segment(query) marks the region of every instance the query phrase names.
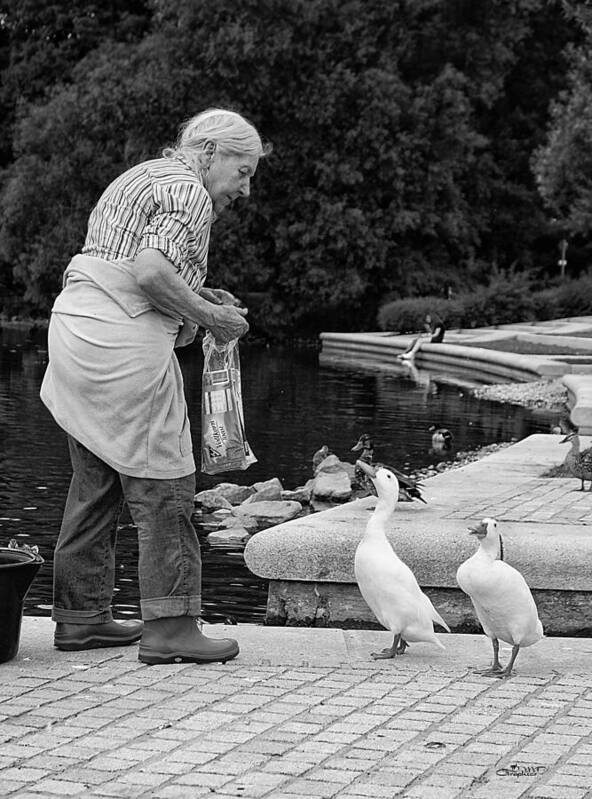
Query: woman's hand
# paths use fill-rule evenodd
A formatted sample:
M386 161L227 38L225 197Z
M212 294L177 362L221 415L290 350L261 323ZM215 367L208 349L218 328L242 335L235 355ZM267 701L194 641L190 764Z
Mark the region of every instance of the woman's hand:
M179 316L211 331L217 341L223 343L239 338L250 329L245 317L248 309L236 307L232 304L223 304L218 297L237 300L232 294L223 290L202 289L199 294L193 292L177 272L175 266L158 250L147 248L139 253L132 264L135 277L140 287L158 310L178 318Z
M245 335L249 329L249 325L245 318L247 314L247 309L242 308L238 308L232 305L220 304L212 306L211 313L211 321L208 322L207 327L211 332L218 343L226 343L232 340L237 339Z

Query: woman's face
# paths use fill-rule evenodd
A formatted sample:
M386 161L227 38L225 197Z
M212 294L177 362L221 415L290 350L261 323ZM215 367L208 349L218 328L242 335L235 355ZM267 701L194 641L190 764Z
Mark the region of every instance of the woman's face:
M212 199L214 212L218 215L235 200L240 197L248 197L250 193L250 181L255 173L258 163L258 157L251 155L225 155L218 152L213 157L204 181L205 186Z

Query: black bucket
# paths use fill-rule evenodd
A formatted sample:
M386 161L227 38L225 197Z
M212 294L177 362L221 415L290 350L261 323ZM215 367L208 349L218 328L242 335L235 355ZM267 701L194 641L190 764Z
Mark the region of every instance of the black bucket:
M45 561L39 556L24 550L0 547L0 663L8 661L15 657L19 647L21 624L25 597L40 567Z

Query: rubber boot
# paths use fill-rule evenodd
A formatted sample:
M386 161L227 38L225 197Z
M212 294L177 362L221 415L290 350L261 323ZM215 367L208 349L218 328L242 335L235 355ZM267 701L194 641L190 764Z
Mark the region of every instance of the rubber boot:
M128 620L120 622L113 620L105 623L93 624L56 623L54 639L54 646L61 650L68 651L77 651L104 647L127 646L139 640L143 631L143 622L139 620Z
M224 662L236 656L239 652L238 643L232 639L211 639L203 635L195 618L188 616L178 616L146 621L140 643L138 660L149 665L190 662L197 663Z

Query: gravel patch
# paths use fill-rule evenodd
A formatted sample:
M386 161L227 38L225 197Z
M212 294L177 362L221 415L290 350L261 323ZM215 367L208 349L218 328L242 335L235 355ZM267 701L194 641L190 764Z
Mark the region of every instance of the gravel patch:
M456 453L453 460L448 460L440 462L435 465L412 471L414 472L409 475L419 481L432 477L445 471L458 468L480 459L512 445L518 440L514 439L508 442L504 442L494 443L474 450L466 451L460 451Z
M558 411L567 411L567 389L561 380L542 380L532 382L499 384L483 386L473 389L474 397L519 405L527 407L545 408Z

